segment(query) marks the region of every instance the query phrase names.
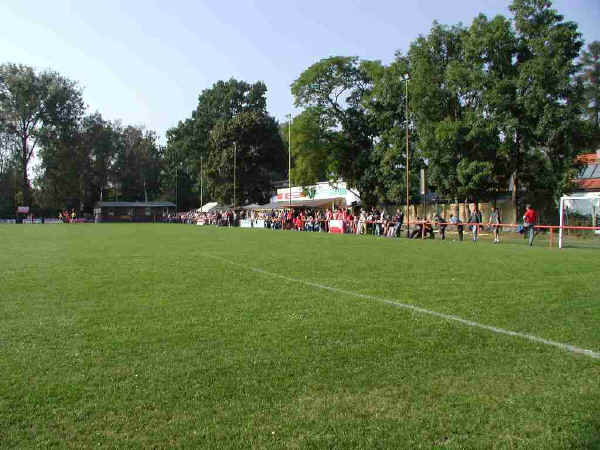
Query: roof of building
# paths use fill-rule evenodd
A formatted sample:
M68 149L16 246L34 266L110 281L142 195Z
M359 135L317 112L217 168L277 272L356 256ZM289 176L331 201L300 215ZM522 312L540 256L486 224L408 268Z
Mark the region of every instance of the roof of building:
M580 179L576 180L577 185L581 188L581 189L590 191L593 190L600 190L600 178L595 178L591 179Z
M579 154L576 158L577 161L583 164L592 164L599 163L600 161L600 156L598 151L594 153Z
M585 167L583 171L578 177L578 179L587 179L600 178L600 163L596 163L594 164L590 164Z
M94 205L97 207L176 207L175 203L164 201L159 201L157 202L98 202Z
M574 180L580 189L586 191L593 191L600 190L600 150L594 153L581 154L576 157L577 162L585 165L582 171L576 179Z

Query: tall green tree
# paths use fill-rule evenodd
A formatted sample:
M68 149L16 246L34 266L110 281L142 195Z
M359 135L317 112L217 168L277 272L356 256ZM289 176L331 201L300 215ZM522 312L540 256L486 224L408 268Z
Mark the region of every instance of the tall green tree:
M272 194L272 182L281 178L281 173L287 162L283 150L283 143L280 136L277 122L271 117L258 111L241 112L229 120L220 120L211 131L211 150L207 163L208 168L207 175L208 179L214 180L214 190L217 199L232 204L238 205L246 203L266 203ZM234 195L234 164L235 168L235 198Z
M377 201L381 203L404 203L406 198L406 158L408 150L410 172L413 176L409 177L409 196L412 204L419 198L419 178L413 175L423 166L420 153L416 147L416 134L410 130L414 130L414 123L412 114L406 115L408 86L405 77L409 72L409 59L397 51L395 61L386 67L375 61L365 62L363 66L372 81L372 88L365 92L361 101L373 133L373 150L370 156L371 170L376 181L373 186ZM408 149L406 135L409 130Z
M156 134L140 127L128 126L119 131L120 141L114 160L112 185L121 200L132 201L149 201L160 196L160 180L163 161L162 150L158 144Z
M552 6L551 2L546 0L514 0L509 8L512 13L517 40L517 51L514 58L516 70L514 103L506 106L509 125L506 129L507 157L512 175L512 193L513 207L518 211L522 177L526 174L533 174L536 169L535 163L539 158L538 152L542 152L551 168L552 179L534 178L532 183L524 185L528 192L537 197L536 191L551 185L555 196L568 189L574 174L573 163L576 150L572 137L579 127L582 103L582 91L575 81L578 67L576 61L583 43L576 24L565 20Z
M4 64L0 66L0 121L5 132L9 133L18 142L17 159L21 176L21 189L24 203L30 204L32 196L29 175L29 165L43 138L48 140L73 128L83 115L84 107L81 92L76 83L53 71L35 72L33 68L24 65Z
M466 48L470 31L460 25L449 27L434 23L429 35L419 37L411 46L409 53L411 74L411 101L421 152L427 160L428 181L440 195L456 200L465 199L475 201L487 198L493 185L493 175L495 154L498 144L497 132L485 119L481 96L484 88L479 71L483 63L478 63L470 58Z
M369 73L370 63L362 62L356 57L335 56L321 60L307 68L291 86L297 107L311 108L313 116L317 116L322 129L320 135L327 137L327 165L332 178L343 179L352 188L356 188L360 191L363 202L371 204L376 202L376 194L377 174L371 161L375 133L367 115L365 114L364 97L372 87L372 79Z
M330 172L329 167L328 146L332 140L327 126L321 122L321 115L314 109L308 108L293 119L290 130L290 122L283 123L280 132L286 146L291 135L291 149L293 162L291 178L293 185L307 186L329 179Z
M38 188L37 196L42 207L46 210L68 208L74 208L90 212L95 202L102 199L107 200L114 189L113 183L116 179L115 166L117 155L124 144L122 127L117 123L112 123L103 119L99 113L94 113L83 118L76 128L67 133L45 140L40 152L41 170L36 181Z
M585 105L585 117L591 125L590 133L592 138L591 144L594 146L600 145L600 41L594 41L588 45L587 50L582 52L580 61L581 67L581 71L579 78L582 82L584 87Z
M43 211L56 210L64 208L84 209L86 205L86 194L90 173L89 166L90 162L88 149L81 144L81 129L78 125L70 127L65 127L51 136L44 136L38 154L41 160L40 171L35 181L36 191L34 191L36 202L41 207Z
M17 167L15 159L16 152L14 139L11 135L4 132L0 129L0 218L13 218L17 207L16 198L17 189L16 188L17 175L16 171Z
M199 197L198 193L202 168L205 198L227 203L233 203L233 141L239 149L240 178L235 189L239 189L236 202L268 200L271 181L285 178L287 166L283 146L276 121L268 114L266 107L266 85L262 82L252 83L231 79L218 82L200 94L197 106L190 118L179 122L178 126L167 131L167 146L165 150L167 180L164 188L174 192L174 186L170 180L176 180L175 173L181 170L188 176L193 177L187 191L192 189L195 197Z

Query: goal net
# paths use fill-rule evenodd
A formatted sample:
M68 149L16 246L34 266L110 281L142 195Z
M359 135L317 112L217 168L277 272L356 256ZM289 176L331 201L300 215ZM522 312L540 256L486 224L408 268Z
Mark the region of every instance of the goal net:
M565 196L560 199L560 223L561 227L559 231L559 248L573 247L592 248L596 248L600 249L600 192L596 193L589 193Z

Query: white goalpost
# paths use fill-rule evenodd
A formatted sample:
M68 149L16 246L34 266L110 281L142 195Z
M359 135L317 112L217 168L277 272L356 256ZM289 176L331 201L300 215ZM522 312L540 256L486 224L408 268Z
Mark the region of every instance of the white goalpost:
M561 197L559 207L559 217L560 223L558 248L573 247L600 248L600 192L588 192L586 193L574 194Z

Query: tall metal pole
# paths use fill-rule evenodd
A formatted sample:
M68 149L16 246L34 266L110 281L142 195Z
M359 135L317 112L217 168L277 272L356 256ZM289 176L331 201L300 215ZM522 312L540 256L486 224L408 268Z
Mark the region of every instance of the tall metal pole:
M291 133L292 119L292 115L290 112L289 116L288 133L288 177L289 199L289 206L291 210L292 195L291 176Z
M234 183L233 190L233 209L235 209L236 205L236 165L237 149L236 142L234 142L234 172L233 185Z
M409 78L406 74L404 78L405 84L405 108L406 130L406 204L406 208L407 238L410 234L410 194L409 159L410 148L409 145L409 127L408 104L408 84Z
M176 183L175 189L176 197L176 216L178 212L178 168L176 165L176 175L175 179Z
M200 195L201 193L201 209L203 206L203 159L201 154L200 159L200 177L201 187L200 185L201 190Z
M563 239L563 228L564 220L563 222L564 214L563 210L564 206L564 198L562 197L560 198L559 211L559 215L560 213L559 220L559 226L560 224L559 233L559 243L558 247L562 249Z

